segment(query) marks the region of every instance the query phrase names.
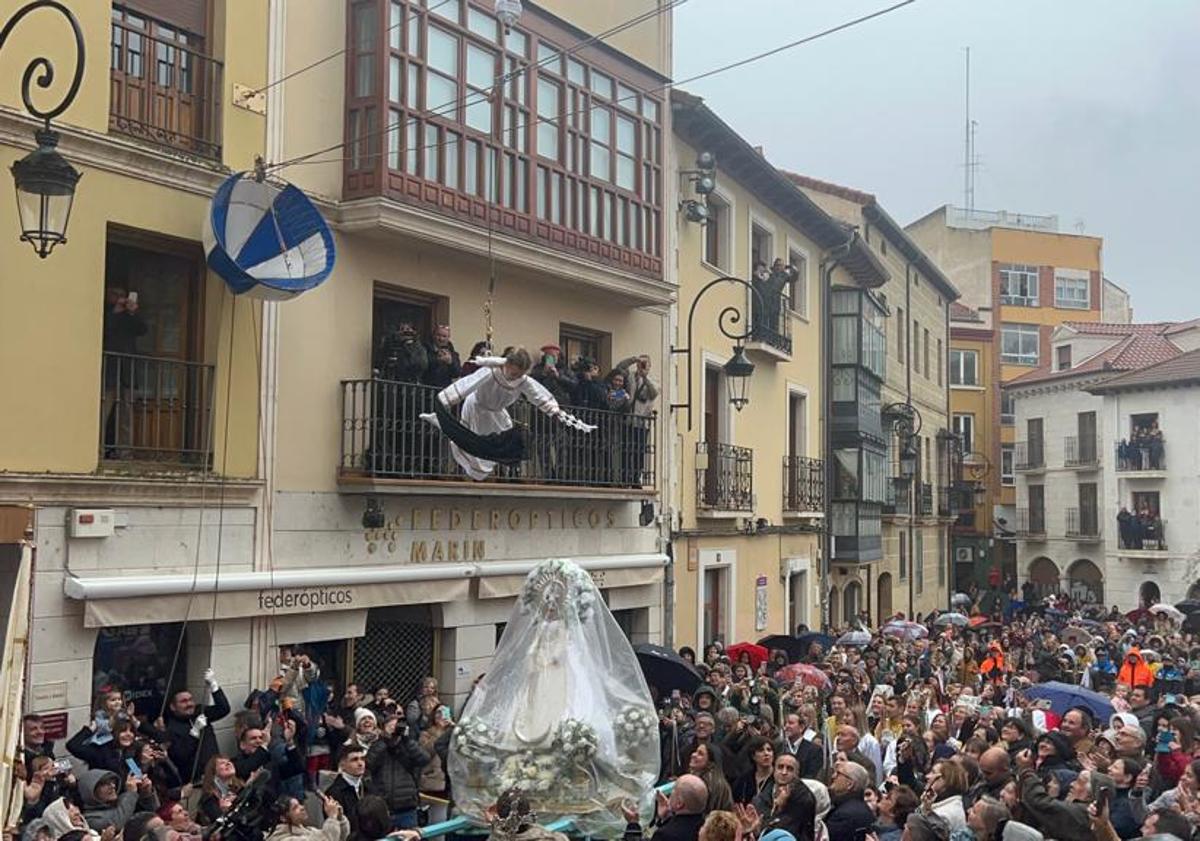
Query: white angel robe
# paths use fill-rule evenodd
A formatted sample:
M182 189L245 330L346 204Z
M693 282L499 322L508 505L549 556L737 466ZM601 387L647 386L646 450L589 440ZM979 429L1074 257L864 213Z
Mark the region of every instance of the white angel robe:
M534 406L547 415L555 416L561 413L559 404L547 389L526 374L512 381L503 374L504 359L497 356L474 360L483 367L449 385L437 395L448 408L462 404L460 419L464 426L481 435L493 434L511 429L513 425L507 409L523 396ZM495 470L495 463L466 453L451 441L452 457L474 481L483 481ZM435 414L421 414L422 419L440 428Z

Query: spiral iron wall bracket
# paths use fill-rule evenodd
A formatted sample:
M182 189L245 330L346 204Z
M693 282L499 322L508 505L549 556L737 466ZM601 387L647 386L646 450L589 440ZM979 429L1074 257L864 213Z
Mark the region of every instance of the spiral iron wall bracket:
M74 100L81 86L85 64L85 50L83 34L77 20L71 11L60 0L34 0L17 11L0 30L0 50L2 50L10 34L25 17L36 10L47 8L61 12L70 24L74 34L77 53L75 71L70 86L62 100L56 107L44 110L35 105L32 96L32 90L35 80L38 87L46 89L52 85L55 77L55 70L52 62L43 55L32 59L22 75L21 92L24 107L33 116L43 120L47 131L50 126L50 121L65 111Z

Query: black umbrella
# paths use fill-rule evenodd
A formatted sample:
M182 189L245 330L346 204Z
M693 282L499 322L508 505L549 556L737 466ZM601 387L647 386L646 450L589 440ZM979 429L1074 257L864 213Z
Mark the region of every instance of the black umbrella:
M1185 614L1189 614L1200 612L1200 601L1193 599L1187 599L1176 604L1175 607Z
M757 644L766 648L771 651L778 650L785 652L789 659L789 663L795 663L802 659L806 649L801 643L799 639L790 635L777 634L768 636L759 640Z
M481 435L466 427L445 408L440 400L434 399L434 409L442 432L465 452L476 457L503 464L513 464L522 461L528 452L526 431L519 425L503 432Z
M699 672L690 664L674 651L661 646L650 644L635 645L634 650L647 683L653 685L663 696L677 689L682 693L693 694L702 682Z

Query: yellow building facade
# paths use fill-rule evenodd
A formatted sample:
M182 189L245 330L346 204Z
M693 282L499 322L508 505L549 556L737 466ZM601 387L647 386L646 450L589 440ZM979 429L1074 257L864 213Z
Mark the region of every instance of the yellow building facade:
M689 220L685 211L677 218L679 295L673 335L676 408L672 422L671 462L675 464L672 609L675 644L699 647L717 638L729 643L794 631L799 624L818 627L826 610L824 524L827 503L824 410L824 287L831 271L839 282L853 283L854 275L876 281L880 269L864 253L864 245L801 192L699 99L678 91L673 94L675 153L682 174L674 187L679 205L702 200L708 213L704 224ZM768 269L776 260L795 269L795 276L784 288L778 311L729 277L750 283L756 267ZM739 412L729 403L738 388L724 370L738 343L755 366L747 387L748 402ZM703 154L715 156L716 189L704 199L695 192L696 163ZM830 270L832 249L854 243L843 267ZM731 308L740 318L726 318Z

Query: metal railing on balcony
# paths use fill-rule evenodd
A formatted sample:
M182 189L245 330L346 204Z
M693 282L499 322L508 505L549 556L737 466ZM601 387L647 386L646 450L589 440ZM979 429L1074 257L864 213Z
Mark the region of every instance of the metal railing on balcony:
M1025 442L1015 442L1014 447L1014 470L1021 471L1038 470L1045 467L1044 447L1042 440L1034 440Z
M1028 538L1034 537L1043 539L1046 533L1045 522L1045 511L1040 509L1019 508L1016 512L1016 531L1018 536Z
M697 469L697 498L699 507L718 511L748 511L753 509L753 449L720 443L711 449L707 442L699 441L696 447Z
M537 410L523 400L508 409L516 427L526 430L527 456L517 464L498 465L493 476L502 483L642 489L654 489L656 473L655 444L656 417L572 407L571 413L598 428L589 435L569 427ZM376 379L342 381L340 474L346 478L357 476L387 479L442 480L465 479L464 473L451 456L450 443L443 434L418 417L421 413L432 412L438 389L429 386Z
M196 48L188 39L194 37L146 18L136 17L140 24L111 20L111 68L110 129L145 141L204 158L217 159L221 158L220 99L222 87L222 63Z
M1122 441L1117 443L1115 448L1116 462L1117 472L1160 471L1166 469L1165 448L1165 440L1159 436L1147 441L1136 442Z
M197 468L207 467L210 454L209 436L213 401L214 365L172 359L104 351L102 371L102 397L100 421L100 455L103 460L165 462Z
M885 489L885 501L882 507L882 513L886 515L899 516L908 516L911 512L910 504L911 494L911 481L900 477L888 477Z
M1083 509L1075 508L1067 508L1067 514L1066 537L1074 539L1087 540L1098 540L1101 534L1097 509L1091 508Z
M1064 440L1064 465L1068 467L1093 467L1099 465L1099 452L1095 436L1081 438L1076 436L1066 436Z
M789 298L786 291L776 300L760 303L757 297L751 295L751 306L752 316L750 341L767 345L786 354L791 354L793 345Z
M1167 552L1168 546L1165 535L1167 521L1154 515L1138 514L1125 510L1117 515L1118 537L1119 548L1125 550Z
M824 460L799 456L785 456L783 462L783 510L790 512L824 512L825 466Z
M931 516L934 510L933 487L932 483L921 483L918 510L918 514L922 516Z
M959 481L946 488L942 488L938 501L938 510L939 516L957 516L966 511L974 511L976 484L965 481Z

